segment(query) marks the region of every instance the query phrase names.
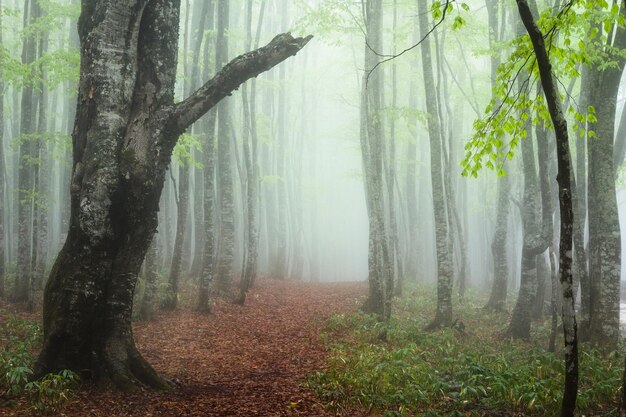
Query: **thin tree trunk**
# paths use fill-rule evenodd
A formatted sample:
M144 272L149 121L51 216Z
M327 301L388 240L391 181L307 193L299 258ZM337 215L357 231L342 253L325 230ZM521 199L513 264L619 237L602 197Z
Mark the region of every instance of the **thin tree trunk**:
M571 186L575 184L571 177L572 170L567 126L567 122L562 111L559 95L551 68L551 64L545 47L543 35L535 23L530 8L525 0L517 0L520 16L527 30L533 44L545 96L556 136L557 148L559 196L561 223L559 253L559 273L563 294L563 304L562 313L565 347L565 374L564 391L561 412L561 417L574 417L578 384L578 352L577 329L575 313L575 301L573 297L572 262L573 236L573 207L571 191Z
M203 143L203 199L204 221L202 231L204 235L202 253L202 267L199 282L198 297L196 307L198 311L205 312L210 311L211 290L215 274L215 243L216 239L215 220L215 144L216 110L211 110L202 120L202 129L204 138ZM211 51L215 49L215 42L209 34L205 41L203 66L205 79L209 78L210 59ZM215 25L215 0L207 0L208 33L212 33Z
M484 308L489 310L503 312L506 306L506 300L509 274L507 258L508 246L508 220L510 208L509 198L510 178L507 174L497 179L496 218L496 224L494 233L491 244L491 250L493 258L493 283L489 300ZM504 22L498 22L498 11L499 3L491 0L486 0L489 23L489 38L490 48L492 51L496 50L496 42L502 40L498 32L500 27L504 28ZM500 58L499 54L492 53L491 58L491 81L495 86L496 80L496 73L497 69L500 64Z
M428 0L417 0L418 9L420 36L423 40L420 47L422 59L423 76L427 111L429 115L428 120L428 132L430 140L431 177L434 217L437 266L437 305L435 318L426 328L433 329L443 326L449 326L452 322L452 296L453 272L452 255L449 251L449 243L450 235L445 197L443 173L442 142L441 128L437 114L437 99L436 95L430 44L428 34L430 27L428 16Z
M4 146L4 102L5 90L4 82L3 65L0 64L0 298L4 298L6 293L5 286L5 274L6 270L5 263L6 252L5 229L5 192L6 184ZM2 44L3 36L2 15L0 12L0 44ZM2 10L2 1L0 0L0 10Z
M240 288L240 292L237 303L244 304L247 292L255 280L258 267L258 249L259 241L258 218L259 185L258 144L256 125L256 80L252 80L250 96L248 103L246 84L242 87L245 123L249 123L244 129L248 129L248 134L244 134L244 155L248 176L246 187L247 207L247 253ZM247 11L247 46L250 47L252 40L252 0L248 0ZM258 45L263 20L266 1L264 1L261 6L256 35L255 45Z
M43 286L44 275L47 262L49 241L48 236L48 228L49 196L49 175L50 163L49 146L47 137L48 127L48 120L47 116L49 92L45 84L46 76L43 65L40 65L39 72L42 81L39 86L38 115L38 140L37 153L38 153L35 184L37 191L34 207L34 211L37 227L33 227L34 254L33 259L33 289L41 290ZM48 49L48 33L42 33L39 42L39 49L38 53L40 60Z
M219 183L218 188L219 222L219 240L217 256L216 287L218 291L225 292L229 290L232 284L232 277L235 239L233 177L232 170L232 148L230 106L229 99L222 101L218 106L217 113L218 137L217 176ZM227 62L228 56L229 0L218 0L216 56L216 68L220 68Z
M33 163L36 159L35 150L36 148L32 136L35 131L35 120L36 110L34 100L34 86L29 82L22 87L21 115L20 124L20 138L18 191L19 195L18 206L18 226L17 233L18 243L17 266L17 274L14 297L15 302L27 302L31 300L32 266L32 233L34 185ZM35 36L32 32L24 37L22 48L22 64L30 65L35 61L37 47ZM38 17L38 7L34 4L34 0L24 0L24 29L35 23Z

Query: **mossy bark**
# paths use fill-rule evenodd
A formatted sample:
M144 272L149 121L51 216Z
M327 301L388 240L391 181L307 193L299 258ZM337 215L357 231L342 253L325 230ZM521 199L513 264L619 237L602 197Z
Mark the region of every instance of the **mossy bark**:
M169 386L140 355L134 343L131 321L133 295L140 267L157 227L158 205L166 172L177 137L202 115L246 80L257 75L298 52L311 38L295 39L288 34L279 35L267 46L234 59L212 79L176 106L173 101L178 42L179 1L167 0L84 2L79 28L81 44L81 68L76 119L73 131L73 167L71 185L71 211L68 237L54 265L44 293L44 343L35 368L37 375L68 368L99 381L109 381L122 390L133 390L140 387L165 388Z

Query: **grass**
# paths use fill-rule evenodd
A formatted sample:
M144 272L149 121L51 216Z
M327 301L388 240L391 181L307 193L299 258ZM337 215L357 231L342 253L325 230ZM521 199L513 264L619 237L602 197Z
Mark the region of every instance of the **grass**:
M68 370L63 370L55 374L48 374L38 380L31 380L33 364L35 360L35 355L41 346L42 340L41 326L36 322L9 313L0 323L0 407L16 407L22 402L26 402L28 409L33 413L51 413L57 411L70 397L78 381L78 375Z
M533 323L533 336L531 342L517 341L498 336L507 325L508 315L483 311L484 300L471 295L461 304L456 304L456 313L463 325L432 332L423 331L434 311L434 290L429 288L412 288L408 295L397 301L393 319L386 329L371 316L360 314L334 316L327 322L323 338L331 350L331 356L326 370L311 375L308 383L332 410L340 412L344 407L360 406L375 415L392 416L418 415L423 416L507 415L544 416L559 415L564 367L561 352L554 354L546 351L549 333L549 322ZM580 349L580 376L577 408L579 415L618 415L618 401L621 391L623 355L616 353L606 356L584 344ZM380 338L386 330L386 338Z

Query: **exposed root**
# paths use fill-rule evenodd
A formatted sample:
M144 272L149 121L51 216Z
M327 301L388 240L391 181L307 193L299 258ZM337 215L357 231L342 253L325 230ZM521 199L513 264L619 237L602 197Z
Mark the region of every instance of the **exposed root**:
M35 367L34 380L39 379L47 374L58 372L64 369L69 369L79 374L82 380L90 382L99 387L104 388L111 385L121 391L126 392L132 392L144 389L157 390L167 390L172 388L173 384L161 377L141 355L137 350L133 342L124 342L117 340L108 343L82 360L78 359L77 355L74 355L74 361L69 362L62 352L52 357L46 357L48 363L43 363L40 358Z

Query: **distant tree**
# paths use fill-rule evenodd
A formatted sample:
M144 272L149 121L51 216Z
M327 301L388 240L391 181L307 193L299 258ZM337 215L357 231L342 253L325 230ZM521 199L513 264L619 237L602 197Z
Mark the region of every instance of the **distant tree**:
M508 277L507 249L508 243L508 222L510 210L510 198L509 194L510 184L510 174L499 177L497 184L496 211L496 222L494 234L491 243L491 250L493 258L493 281L489 301L484 308L495 311L504 311L507 293ZM491 53L490 61L491 81L494 88L497 81L497 70L501 62L501 58L496 45L500 40L500 29L505 23L499 21L499 11L502 7L504 17L504 5L490 0L486 0L486 4L489 23L489 41ZM494 93L492 99L495 101L499 100Z
M35 139L36 127L36 112L35 89L32 81L27 81L22 88L21 92L20 115L20 133L18 189L18 224L17 235L18 243L17 266L17 276L15 284L14 301L19 302L31 301L32 272L32 237L33 205L35 192L34 175L35 162L38 156L36 152L37 148ZM23 39L22 48L22 64L26 66L31 70L37 56L36 31L30 30L42 13L37 1L24 0L24 30L26 34Z
M235 58L209 81L178 104L174 104L174 87L178 53L179 3L164 0L148 1L138 0L125 2L84 2L79 27L82 59L77 111L73 137L74 160L71 185L71 213L68 237L54 265L45 289L43 318L44 342L35 369L37 375L68 368L97 380L109 380L122 390L132 390L142 386L165 388L167 384L140 355L133 340L131 325L132 298L140 267L156 230L159 199L174 146L179 136L196 120L245 81L269 69L300 50L311 38L294 38L287 33L275 37L267 46Z
M207 113L201 120L201 127L203 142L203 207L204 211L202 233L203 233L202 264L199 280L198 296L196 307L197 311L210 311L210 293L215 273L215 236L216 232L215 223L215 145L216 109L214 108ZM211 69L211 56L215 54L215 40L212 34L215 24L216 0L207 0L207 7L208 31L204 47L203 65L204 69L204 78L208 79ZM219 67L214 70L219 72Z
M5 91L3 69L0 61L0 298L5 297L5 276L6 270L5 263L6 251L4 215L6 178L5 173L4 136L4 105ZM0 12L0 54L5 55L5 51L2 42L3 31L2 18L2 13ZM0 11L2 10L2 1L0 0Z
M217 164L216 169L219 174L217 180L219 240L217 250L215 284L217 290L224 292L230 289L232 282L232 276L234 264L235 236L234 180L233 176L232 157L233 152L232 145L233 140L232 135L231 105L230 100L226 99L217 106ZM217 0L216 66L220 67L227 62L229 53L229 39L230 15L229 0Z
M243 146L247 177L245 184L245 199L247 207L245 216L246 228L245 254L241 280L239 296L236 301L242 305L245 301L247 293L255 279L258 270L259 232L258 216L260 179L258 153L258 137L256 117L256 81L254 78L251 82L251 89L249 96L245 83L242 88L244 123L244 139ZM253 0L248 0L247 7L246 24L247 28L246 37L246 49L250 49L252 45L252 12ZM265 0L261 7L254 44L257 48L267 2Z
M190 168L193 164L193 150L189 144L178 144L186 148L182 150L185 157L178 158L178 184L176 195L177 208L175 241L166 294L163 301L163 307L171 311L177 307L179 282L182 269L184 239L189 232L187 228L189 211L190 189ZM199 19L194 21L197 27L193 28L189 25L190 5L186 8L185 19L185 35L183 57L184 78L183 89L186 95L190 94L193 89L197 88L194 82L197 78L200 54L202 43L208 3L195 3L196 14L201 15ZM189 46L193 42L193 47L190 55ZM189 35L194 34L195 38ZM192 138L188 134L187 138Z

